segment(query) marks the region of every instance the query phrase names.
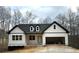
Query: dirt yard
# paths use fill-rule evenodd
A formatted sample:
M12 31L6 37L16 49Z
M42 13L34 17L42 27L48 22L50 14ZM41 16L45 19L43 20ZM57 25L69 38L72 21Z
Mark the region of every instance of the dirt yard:
M48 45L44 46L38 46L40 47L32 46L34 47L30 46L32 47L27 47L15 50L6 52L7 53L79 53L79 49L76 49L68 46L60 45Z

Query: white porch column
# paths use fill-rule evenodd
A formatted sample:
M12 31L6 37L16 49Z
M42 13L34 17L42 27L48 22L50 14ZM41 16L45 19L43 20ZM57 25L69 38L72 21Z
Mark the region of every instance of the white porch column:
M42 45L46 45L46 40L44 36L42 38Z
M66 34L65 39L65 45L68 45L68 34Z

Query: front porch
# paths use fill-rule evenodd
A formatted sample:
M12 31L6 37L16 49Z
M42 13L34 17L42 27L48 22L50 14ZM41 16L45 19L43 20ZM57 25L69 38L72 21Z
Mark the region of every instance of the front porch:
M26 34L25 36L26 40L26 44L31 46L32 45L42 45L42 40L43 42L42 38L42 34Z

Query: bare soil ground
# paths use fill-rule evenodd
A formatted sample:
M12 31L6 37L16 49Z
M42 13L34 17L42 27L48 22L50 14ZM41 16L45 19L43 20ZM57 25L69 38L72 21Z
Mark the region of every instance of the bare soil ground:
M68 46L60 45L54 45L56 44L52 45L40 46L39 47L35 46L26 47L18 49L12 51L8 51L5 53L79 53L79 49L76 49Z

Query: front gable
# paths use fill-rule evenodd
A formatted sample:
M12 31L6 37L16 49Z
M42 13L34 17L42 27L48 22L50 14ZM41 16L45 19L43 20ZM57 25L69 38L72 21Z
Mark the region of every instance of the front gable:
M10 33L14 33L18 34L25 33L18 27L14 28Z
M66 33L68 31L66 29L61 26L61 25L56 22L56 23L51 24L44 32L57 32L55 33L59 32L63 32ZM55 29L54 27L55 25Z

